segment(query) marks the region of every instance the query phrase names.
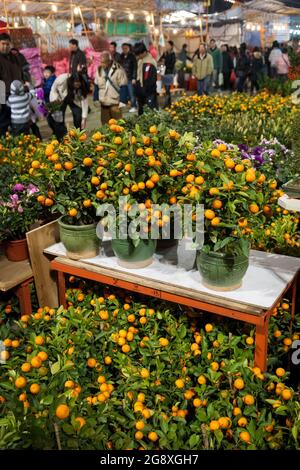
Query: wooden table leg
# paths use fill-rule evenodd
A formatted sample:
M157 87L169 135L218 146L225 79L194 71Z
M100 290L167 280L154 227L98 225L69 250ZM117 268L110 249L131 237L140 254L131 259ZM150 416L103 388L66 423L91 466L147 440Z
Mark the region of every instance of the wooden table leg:
M19 300L21 315L31 315L32 313L32 308L31 297L30 286L31 280L28 280L19 285L16 289L16 294Z
M58 281L58 288L59 304L67 308L66 293L65 276L63 272L59 271L57 271Z
M267 361L268 339L269 314L261 319L261 324L256 326L256 338L255 357L254 361L256 366L260 368L263 373L267 370Z

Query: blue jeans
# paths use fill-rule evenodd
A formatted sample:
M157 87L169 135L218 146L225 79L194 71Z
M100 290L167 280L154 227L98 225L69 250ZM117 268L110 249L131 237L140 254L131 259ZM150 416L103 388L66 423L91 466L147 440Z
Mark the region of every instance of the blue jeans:
M197 91L199 96L205 95L209 95L209 91L210 81L211 80L210 76L208 76L201 80L198 80L197 87Z

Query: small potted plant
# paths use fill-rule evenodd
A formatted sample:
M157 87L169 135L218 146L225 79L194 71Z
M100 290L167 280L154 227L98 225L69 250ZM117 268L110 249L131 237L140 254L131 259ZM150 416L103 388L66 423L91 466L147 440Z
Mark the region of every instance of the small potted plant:
M200 195L199 199L204 205L204 245L198 249L197 266L202 278L203 284L214 290L233 290L240 287L249 265L249 255L250 245L248 239L254 228L264 223L271 208L265 204L274 188L274 181L268 183L264 174L256 170L251 161L243 158L237 146L229 146L224 143L209 143L198 150L198 158L194 165L193 179L192 186L196 187L196 182L200 174L202 184L197 190Z
M0 238L5 241L5 254L10 261L21 261L28 258L28 251L26 237L26 233L31 229L33 225L39 221L42 213L41 208L36 199L36 195L39 191L38 187L32 184L15 183L10 189L9 193L4 196L0 199Z
M160 207L165 204L176 204L177 187L181 186L174 176L181 174L175 169L193 144L191 136L181 136L174 130L169 130L163 126L149 125L147 132L142 132L138 125L131 132L112 119L103 130L103 134L97 145L101 150L101 163L100 172L105 178L105 187L95 195L100 204L107 203L114 205L117 228L123 224L124 212L127 217L124 230L134 225L136 216L134 210L135 205L141 212L140 217L146 216L142 226L143 236L127 237L114 237L112 247L121 264L134 267L142 267L152 262L152 258L158 239L163 236L171 242L172 233L164 230L169 222L169 216L164 214ZM159 229L154 239L151 239L151 230L154 226ZM127 198L120 206L118 201L120 197Z
M87 135L83 132L71 130L62 144L55 140L46 146L39 160L31 162L32 170L31 175L39 181L43 192L37 197L40 204L45 207L59 218L60 238L66 249L68 257L74 260L95 257L99 252L100 241L96 232L96 209L94 204L97 192L101 190L102 180L97 170L99 157L95 153L93 143L87 140Z

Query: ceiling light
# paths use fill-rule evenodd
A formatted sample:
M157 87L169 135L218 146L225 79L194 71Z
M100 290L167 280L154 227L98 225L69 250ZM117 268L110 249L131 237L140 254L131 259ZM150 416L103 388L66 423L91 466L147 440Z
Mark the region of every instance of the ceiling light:
M149 23L151 22L151 17L152 16L148 15L146 17L146 22Z
M21 8L21 9L24 13L26 10L26 3L25 5L22 1Z
M57 6L53 4L51 7L51 8L53 12L57 12Z
M129 14L129 19L130 21L134 20L134 14L132 13Z
M74 13L75 15L79 15L80 13L80 8L79 7L75 7L74 9Z
M112 14L111 11L107 11L106 16L107 18L111 18Z

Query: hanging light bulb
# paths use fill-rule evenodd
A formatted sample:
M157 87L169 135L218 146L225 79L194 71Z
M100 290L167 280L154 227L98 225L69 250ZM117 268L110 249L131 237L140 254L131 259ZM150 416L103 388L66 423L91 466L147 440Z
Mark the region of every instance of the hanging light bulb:
M75 15L79 15L80 13L80 8L79 7L75 7L74 9L74 13Z
M146 17L146 22L149 23L151 22L151 17L152 16L148 15Z
M14 23L14 27L17 28L18 28L19 24L16 20Z
M173 35L176 35L177 33L177 29L173 29Z
M21 10L24 12L25 12L27 7L25 6L27 5L22 2L21 6Z
M57 6L53 4L51 7L52 11L56 13L57 11Z
M129 15L129 19L131 22L134 18L134 15L135 14L131 13Z
M106 16L108 19L111 18L112 14L111 15L111 11L107 11L106 14Z
M159 35L159 30L157 27L154 31L155 35Z

